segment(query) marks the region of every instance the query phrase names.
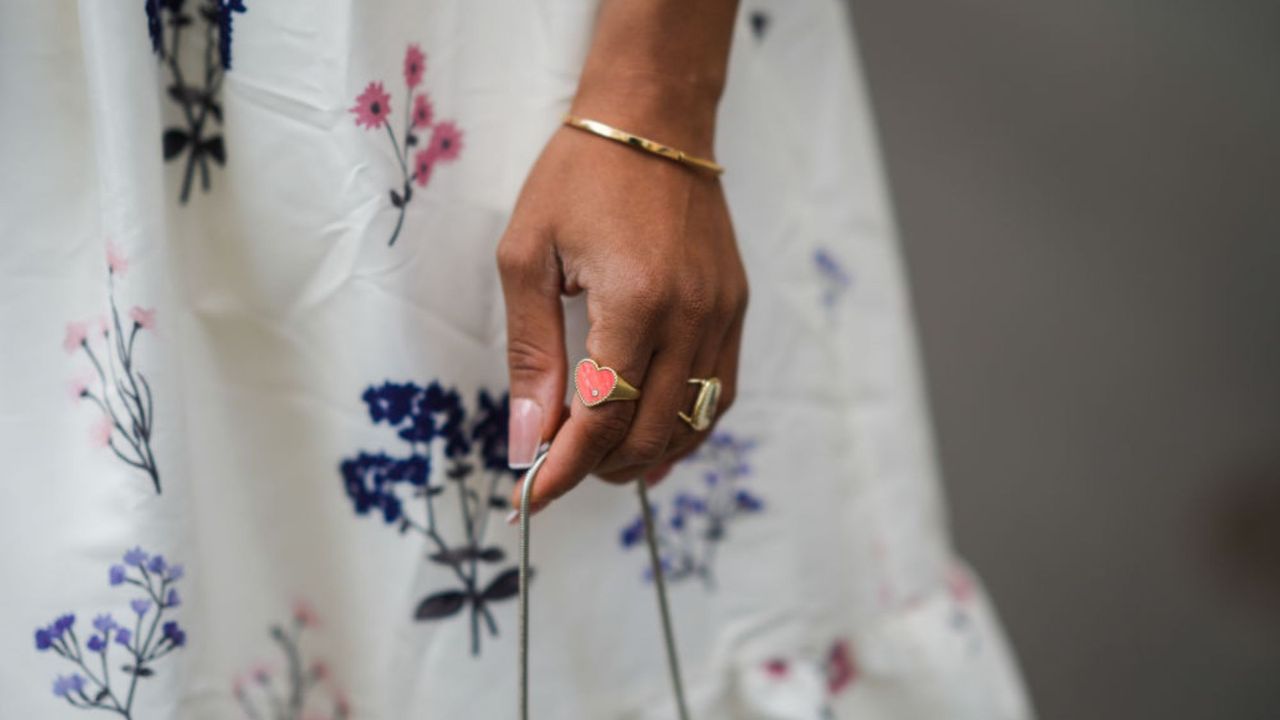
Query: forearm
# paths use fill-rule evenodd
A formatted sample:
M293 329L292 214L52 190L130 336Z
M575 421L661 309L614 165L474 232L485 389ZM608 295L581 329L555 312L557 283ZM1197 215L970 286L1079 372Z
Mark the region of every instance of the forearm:
M738 0L605 0L600 10L592 42L572 108L574 114L600 120L696 154L710 155L714 138L716 109L724 86Z

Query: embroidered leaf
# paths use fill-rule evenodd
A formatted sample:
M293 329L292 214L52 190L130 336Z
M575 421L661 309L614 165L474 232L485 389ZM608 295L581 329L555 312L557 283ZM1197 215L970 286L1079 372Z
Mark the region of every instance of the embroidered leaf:
M95 698L94 701L95 704L103 702L106 698L110 696L110 691L104 687L98 694Z
M418 606L414 615L415 619L420 621L441 619L449 617L460 611L468 596L460 590L450 590L431 595L423 599Z
M505 552L501 547L493 546L484 549L478 553L478 557L481 561L493 563L500 562L505 558Z
M473 548L462 547L460 548L453 548L435 553L429 556L430 560L437 563L450 566L457 565L478 555Z
M518 568L512 567L498 575L485 589L481 594L481 599L487 601L494 601L506 599L516 596L519 591L519 577Z
M397 208L403 207L404 201L399 194L394 189L390 191L390 199L393 206Z
M505 510L509 508L509 503L506 498L498 496L491 496L489 500L489 506L494 509Z
M223 140L221 136L215 136L204 141L200 145L200 152L206 153L210 156L220 165L225 164L225 150Z
M220 124L223 120L222 110L220 103L208 98L207 102L209 110Z
M178 156L186 147L189 141L189 136L185 131L174 128L165 131L163 135L163 156L165 160L170 160Z
M459 462L448 469L446 473L448 478L454 480L462 480L471 474L474 469L473 465L463 462Z
M135 669L133 665L125 665L121 668L124 673L132 675L136 675L139 677L149 677L154 675L154 671L149 668L144 667Z
M412 186L407 182L403 185L404 202L407 203L411 200L413 192Z

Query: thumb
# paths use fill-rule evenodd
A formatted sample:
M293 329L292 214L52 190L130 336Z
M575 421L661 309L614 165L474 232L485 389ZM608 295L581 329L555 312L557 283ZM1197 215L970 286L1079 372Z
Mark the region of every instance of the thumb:
M507 324L507 355L510 378L510 412L508 446L508 463L514 469L528 468L533 462L538 446L554 434L562 412L567 373L567 361L565 351L563 310L560 297L562 284L561 270L549 237L544 234L514 232L509 228L498 246L497 259L505 299Z

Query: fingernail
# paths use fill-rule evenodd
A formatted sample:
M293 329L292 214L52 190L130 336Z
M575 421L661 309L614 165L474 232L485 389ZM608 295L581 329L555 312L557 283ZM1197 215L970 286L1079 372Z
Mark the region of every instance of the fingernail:
M511 525L515 525L518 523L520 516L519 510L513 510L505 517L506 524Z
M513 469L525 469L531 466L535 459L541 437L542 410L536 402L528 398L514 398L511 402L508 442L508 464Z

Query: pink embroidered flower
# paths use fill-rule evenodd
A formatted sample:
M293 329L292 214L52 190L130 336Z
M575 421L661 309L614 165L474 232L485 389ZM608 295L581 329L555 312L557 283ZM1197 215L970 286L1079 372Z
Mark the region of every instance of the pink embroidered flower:
M356 104L349 110L356 115L356 125L370 129L376 129L385 122L390 113L390 96L384 89L381 82L370 82L362 94L357 97Z
M789 674L789 664L785 659L775 658L765 662L763 666L765 673L774 679L783 679Z
M421 81L426 68L426 59L424 53L417 44L410 44L407 49L404 60L404 74L407 85L411 89L417 86Z
M433 159L431 149L429 148L420 151L415 155L414 164L414 171L413 180L420 186L426 186L430 177L433 164Z
M95 326L98 333L99 334L105 337L109 334L109 325L106 316L100 313L94 320Z
M111 274L122 276L127 271L128 265L127 259L113 241L107 241L106 246L107 264Z
M427 151L431 154L429 159L433 162L437 160L444 162L449 162L457 159L462 149L463 141L463 134L452 121L444 121L435 126Z
M318 624L318 618L312 606L306 600L299 600L294 603L293 610L293 617L302 627L312 627Z
M86 340L88 331L86 322L71 322L67 324L65 337L63 347L68 352L73 352L79 348Z
M270 668L264 663L259 663L250 670L250 675L254 681L261 685L266 685L270 682L272 673Z
M134 306L129 313L130 317L138 327L145 329L154 330L156 311L154 308L150 309L146 309L139 306Z
M89 393L88 380L81 378L76 378L70 382L68 386L69 392L72 398L77 400L86 396Z
M827 664L827 676L828 692L832 695L836 695L846 688L856 679L858 672L847 641L842 639L836 641L832 648Z
M428 97L424 94L420 94L415 97L412 113L412 125L416 128L425 128L429 126L434 118L434 109Z
M947 585L952 598L959 604L966 604L975 596L975 586L972 578L966 570L962 567L955 565L948 570L947 577Z
M91 437L94 445L100 447L108 447L110 443L114 427L111 418L106 415L102 415L92 428L91 433Z

